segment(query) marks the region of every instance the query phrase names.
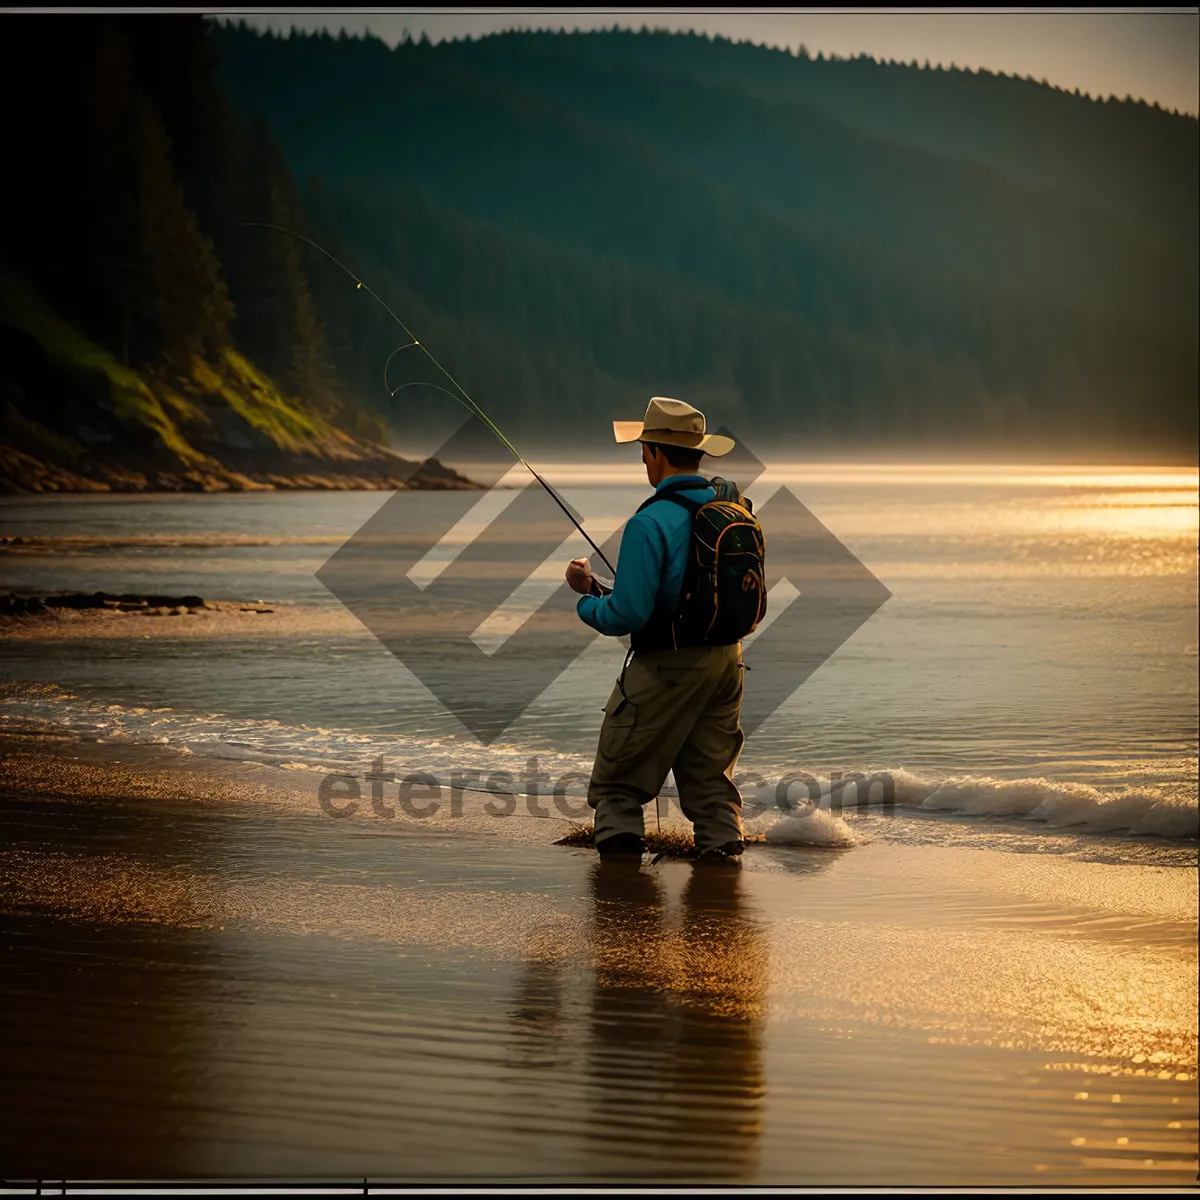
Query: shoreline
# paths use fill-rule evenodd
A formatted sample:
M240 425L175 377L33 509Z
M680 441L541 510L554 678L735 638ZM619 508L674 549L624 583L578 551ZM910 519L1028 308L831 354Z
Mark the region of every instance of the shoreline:
M326 1175L349 1172L388 1178L543 1177L619 1183L626 1173L681 1182L784 1183L793 1177L796 1129L805 1130L806 1177L815 1184L1113 1186L1134 1172L1158 1186L1194 1180L1197 1118L1196 868L1108 865L1037 855L875 840L846 850L749 844L741 871L668 859L615 869L589 850L554 845L561 823L484 815L378 818L367 797L357 813L333 820L319 807L316 776L152 746L5 735L0 770L0 935L9 974L3 1153L11 1173L38 1178L52 1160L67 1178ZM463 1147L463 1120L500 1110L507 1120ZM640 1133L614 1163L611 1141L635 1119Z
M415 491L482 490L480 485L431 458L418 464L386 450L377 459L349 460L340 469L330 462L316 462L303 471L284 469L262 470L248 464L214 470L140 470L116 468L104 473L83 474L44 462L15 449L0 447L0 497L113 495L230 494L282 491L369 491L410 490Z
M838 763L837 772L879 774L892 781L894 811L925 820L954 819L954 833L940 828L934 840L949 839L965 844L996 834L1028 849L1049 849L1098 859L1161 855L1166 867L1193 861L1199 827L1194 796L1194 757L1190 775L1144 782L1135 771L1127 778L1099 780L998 764L974 772L940 769L899 758L889 761ZM294 647L302 655L318 644L328 653L376 652L376 641L354 613L339 603L283 603L252 593L240 600L212 600L195 595L183 596L93 593L60 594L58 604L18 615L12 611L11 594L0 593L0 643L34 656L105 644L127 654L194 652L196 647L246 649ZM105 710L103 699L76 701L75 690L88 687L75 672L55 682L21 670L10 694L19 704L23 688L49 688L46 702L26 701L41 727L53 726L74 712L73 721L116 721L117 736L126 744L138 744L147 707L167 714L152 732L157 740L186 746L189 703L176 715L173 689L123 700ZM258 730L266 760L304 760L309 718L300 713L283 722L259 721L253 711L220 718L211 700L200 703L210 735L245 723ZM372 755L421 757L412 737L362 736L352 720L317 720L326 744L310 765L357 762L369 742ZM776 779L804 765L809 789L821 788L820 818L832 809L832 766L744 759L746 804L773 811ZM429 761L413 762L423 770L438 768L518 769L532 750L494 762L471 738L442 740ZM591 769L572 749L562 749L561 761L547 749L535 752L543 763L555 760L558 773ZM802 827L787 832L798 841L831 844L836 831ZM438 631L437 614L409 625L423 635ZM912 829L913 837L928 838L930 831Z
M472 806L459 818L378 820L366 802L356 816L330 820L317 801L315 780L258 764L181 756L162 747L70 744L28 735L9 739L0 784L10 835L0 857L6 884L0 914L35 913L67 926L195 931L269 948L277 938L325 938L347 945L466 957L464 971L481 979L503 962L538 961L594 970L597 948L590 942L586 878L600 863L592 851L555 845L559 823L486 816ZM756 1008L769 1023L809 1017L841 1031L957 1048L967 1065L991 1047L1047 1056L1052 1067L1103 1077L1115 1093L1152 1080L1193 1096L1196 1072L1196 869L1086 863L984 850L874 841L846 850L749 844L739 879L741 916L714 914L713 921L755 925L755 950L771 967L754 987ZM686 991L675 941L687 932L626 931L612 950L629 966L643 954L665 955L654 968L667 992ZM670 889L709 875L689 863L646 859L635 876ZM697 941L695 969L707 980L743 934ZM719 993L736 1006L749 961L740 950ZM205 829L198 849L189 828Z

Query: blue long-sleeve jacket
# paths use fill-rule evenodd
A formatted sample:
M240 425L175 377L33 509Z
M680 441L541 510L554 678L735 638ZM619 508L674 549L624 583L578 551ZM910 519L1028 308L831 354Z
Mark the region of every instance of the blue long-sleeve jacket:
M671 611L679 604L691 535L692 516L687 509L673 501L662 500L636 514L625 524L612 593L603 597L582 596L577 603L577 613L585 623L604 635L621 636L641 630L656 610ZM699 475L671 475L658 486L670 483L674 488L684 481L695 481L695 486L680 490L687 499L703 503L711 502L715 493L708 480Z

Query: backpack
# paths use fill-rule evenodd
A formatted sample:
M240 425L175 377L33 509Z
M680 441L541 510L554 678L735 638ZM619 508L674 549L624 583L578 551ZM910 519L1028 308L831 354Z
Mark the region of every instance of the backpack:
M660 489L642 507L654 502L671 501L687 509L693 516L691 541L678 611L653 622L643 638L634 635L634 649L677 648L690 645L730 645L738 642L758 626L766 612L764 537L750 501L742 496L736 484L717 477L710 481L716 493L714 500L701 504L686 498L679 493L697 486L694 482Z

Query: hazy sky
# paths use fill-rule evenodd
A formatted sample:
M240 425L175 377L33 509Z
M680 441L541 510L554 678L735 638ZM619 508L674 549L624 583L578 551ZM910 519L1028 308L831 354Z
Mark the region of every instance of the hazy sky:
M882 58L988 68L1032 77L1097 96L1133 96L1193 114L1197 114L1199 9L966 9L939 11L908 9L867 10L829 9L457 9L257 10L244 16L249 23L286 30L291 26L374 33L390 43L399 40L406 28L417 38L424 31L433 41L512 28L593 28L613 25L688 28L766 43L848 55L864 52Z

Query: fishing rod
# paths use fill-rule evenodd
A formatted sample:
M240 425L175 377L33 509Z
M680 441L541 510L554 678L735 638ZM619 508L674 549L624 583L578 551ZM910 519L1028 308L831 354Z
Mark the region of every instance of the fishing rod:
M264 222L242 222L243 226L269 229L284 233L304 242L325 256L354 281L357 289L364 291L381 306L411 340L406 344L395 349L384 364L384 384L391 396L408 386L427 386L443 392L464 406L488 428L547 492L611 572L615 575L615 569L600 548L552 486L537 472L467 391L418 338L385 301L345 264L330 252L307 236L282 226ZM417 346L454 387L455 391L430 383L411 383L401 385L394 390L388 387L387 367L398 352Z

